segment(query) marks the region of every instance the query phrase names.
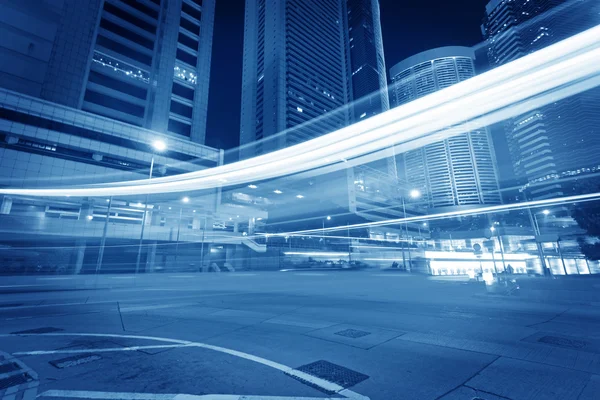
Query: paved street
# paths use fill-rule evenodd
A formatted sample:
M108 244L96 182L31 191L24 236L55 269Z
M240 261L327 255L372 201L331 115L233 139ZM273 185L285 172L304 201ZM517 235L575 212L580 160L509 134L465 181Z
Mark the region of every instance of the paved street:
M176 274L129 276L17 278L2 278L0 301L0 399L26 398L57 399L221 399L302 398L411 399L539 399L584 400L597 399L600 392L600 307L594 305L487 296L484 285L382 271L351 271L293 272L247 272L215 274Z

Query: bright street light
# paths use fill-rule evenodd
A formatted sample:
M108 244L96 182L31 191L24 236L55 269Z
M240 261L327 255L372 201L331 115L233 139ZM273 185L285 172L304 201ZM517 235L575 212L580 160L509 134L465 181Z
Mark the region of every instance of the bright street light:
M296 196L299 200L300 199L304 198L304 196L300 194Z
M326 218L327 220L331 220L331 216L327 216Z
M257 185L251 184L247 186L249 187L247 188L256 189L259 187Z
M421 192L419 190L415 189L414 189L410 191L410 197L414 199L419 198L421 196Z
M153 148L157 151L162 152L162 151L166 150L167 146L165 142L161 140L155 140L152 144Z
M183 197L182 200L183 203L189 203L190 200L189 197L185 196L187 197Z
M547 216L548 214L549 216L550 212L548 209L544 209L542 212L543 214Z
M493 226L491 228L490 226L490 231L493 232L497 229Z

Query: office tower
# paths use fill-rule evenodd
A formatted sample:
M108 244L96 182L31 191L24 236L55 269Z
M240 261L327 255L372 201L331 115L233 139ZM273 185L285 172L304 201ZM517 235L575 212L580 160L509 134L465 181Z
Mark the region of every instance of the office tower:
M0 46L3 61L0 65L0 83L6 88L145 128L186 137L197 143L204 144L215 0L108 0L18 1L10 0L3 8L0 24L1 35Z
M411 187L420 189L428 206L432 208L501 203L501 199L498 189L498 181L492 142L489 132L484 128L454 135L448 138L402 154L400 168L401 174ZM474 52L471 48L461 47L442 47L423 52L408 58L392 67L390 73L392 82L391 97L393 106L399 106L475 76L474 63Z
M511 155L514 172L525 184L530 199L545 199L569 194L572 190L568 182L561 182L560 178L596 170L599 164L597 155L600 151L600 90L596 88L526 113L505 123L505 131ZM492 66L502 65L557 42L600 23L600 5L597 1L521 0L506 1L494 0L487 3L482 28L483 34L488 43L488 59Z
M357 121L380 113L389 109L389 101L387 93L387 83L381 29L379 4L378 0L348 0L347 5L348 36L352 91L353 109L353 121Z
M344 37L344 2L337 0L284 0L280 1L246 0L240 142L242 146L277 134L310 121L309 127L301 127L291 130L275 139L242 149L242 157L258 154L289 146L336 130L348 124L348 113L343 109L333 113L349 102L350 94Z

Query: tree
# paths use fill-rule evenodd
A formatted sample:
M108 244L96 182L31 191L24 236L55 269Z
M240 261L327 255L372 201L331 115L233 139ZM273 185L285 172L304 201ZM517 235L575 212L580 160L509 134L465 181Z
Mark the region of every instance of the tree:
M587 237L579 237L578 242L582 253L590 260L600 260L600 205L595 201L588 201L575 204L570 213L579 226L587 232ZM573 186L574 194L587 194L600 192L600 178L594 177L595 178L578 179Z

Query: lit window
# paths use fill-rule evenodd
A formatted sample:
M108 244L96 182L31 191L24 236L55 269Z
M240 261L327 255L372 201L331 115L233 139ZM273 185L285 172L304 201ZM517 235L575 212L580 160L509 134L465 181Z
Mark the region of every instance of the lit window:
M297 111L302 113L303 111L304 110L300 107L297 107Z

